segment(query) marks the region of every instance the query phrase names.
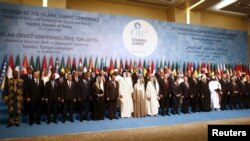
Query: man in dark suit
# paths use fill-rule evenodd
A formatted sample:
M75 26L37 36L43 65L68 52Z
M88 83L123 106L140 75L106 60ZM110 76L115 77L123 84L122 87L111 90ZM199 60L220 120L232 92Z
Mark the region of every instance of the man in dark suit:
M80 120L82 123L83 119L88 120L89 120L89 108L91 92L91 87L92 87L91 83L87 78L87 73L84 73L82 77L84 79L79 80L78 83L78 89L77 94L78 100L80 104L79 114L80 116ZM83 109L84 111L84 117L83 114Z
M59 87L58 83L55 80L55 75L53 72L50 77L50 81L48 81L45 85L45 100L47 104L48 102L48 114L47 116L48 120L47 124L50 124L52 120L52 116L50 115L53 115L53 122L56 123L57 123L57 111L58 103L60 100L60 94L58 93Z
M191 95L190 95L192 106L191 104L192 108L192 112L198 112L200 110L199 101L200 98L198 97L200 96L199 93L199 80L197 78L197 74L193 73L191 80L190 78L190 83Z
M211 111L211 96L209 88L209 81L208 81L206 76L204 74L201 79L202 79L200 83L200 87L199 92L201 94L200 98L201 104L201 110L206 112Z
M62 98L63 90L63 85L66 80L67 82L67 79L66 79L64 74L61 70L59 73L59 79L58 77L55 81L58 85L58 94L61 96L59 97ZM61 101L61 98L60 100L58 103L58 115L59 113L63 114L63 103Z
M185 114L189 113L189 109L190 95L191 90L190 89L190 85L188 81L188 76L184 76L184 82L183 82L180 84L182 96L182 112Z
M68 73L67 77L67 81L64 81L63 84L62 102L63 104L63 121L61 122L65 123L66 118L68 109L69 109L70 119L71 122L74 122L73 117L73 105L75 101L76 103L76 86L75 82L72 81L72 74L70 73Z
M173 101L172 99L173 105L172 103L173 107L173 115L178 114L179 114L179 108L181 96L181 91L180 87L178 83L179 79L178 76L174 76L174 81L171 87L172 87L172 93Z
M116 80L115 82L115 75L113 74L112 73L111 80L107 86L106 98L108 103L108 109L109 119L111 120L118 117L116 117L117 106L117 102L119 94L119 84Z
M219 81L221 85L222 92L221 101L221 108L222 110L226 110L227 109L227 105L229 92L229 85L230 83L228 79L227 80L227 75L225 74L223 74L222 79L219 80L221 81Z
M239 103L238 96L239 98L239 94L240 88L239 90L239 85L236 81L236 79L233 75L231 78L231 81L229 85L230 94L229 105L231 110L233 109L237 109L237 104Z
M169 74L165 74L164 77L164 79L161 79L159 83L160 88L159 92L160 98L160 103L161 115L164 116L165 116L165 114L169 115L169 106L171 94L171 84L169 80Z
M20 77L24 80L24 84L23 99L24 99L23 106L23 115L26 116L29 112L29 107L31 107L27 104L29 104L26 99L27 99L27 98L29 91L29 87L28 89L29 85L29 82L32 80L33 76L33 71L32 67L28 67L27 72L28 73L23 75Z
M40 72L38 71L37 70L34 74L33 79L30 81L29 86L29 94L28 92L27 100L30 104L30 108L29 119L30 125L33 125L34 121L35 122L40 125L41 124L40 122L41 114L40 116L41 108L41 103L44 99L44 83L40 78Z

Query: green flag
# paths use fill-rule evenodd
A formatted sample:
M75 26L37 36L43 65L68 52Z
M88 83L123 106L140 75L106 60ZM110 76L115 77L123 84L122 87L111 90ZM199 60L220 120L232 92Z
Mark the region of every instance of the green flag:
M40 57L38 55L36 62L36 66L35 70L38 71L42 70L41 69L40 64Z
M35 68L33 56L31 56L30 65L29 65L34 71Z
M65 64L64 58L63 56L61 62L60 67L60 71L64 72Z

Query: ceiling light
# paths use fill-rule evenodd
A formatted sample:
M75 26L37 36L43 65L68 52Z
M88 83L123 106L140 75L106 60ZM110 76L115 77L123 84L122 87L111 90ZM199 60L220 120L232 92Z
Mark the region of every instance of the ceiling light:
M187 12L186 17L187 15L186 19L187 17L186 21L187 19L187 24L190 24L190 10L197 6L205 1L206 0L201 0L196 3L187 8Z
M237 1L238 0L223 0L221 1L213 7L217 10L218 10L227 6ZM238 4L240 4L239 2Z
M47 7L48 5L48 0L43 0L43 7Z

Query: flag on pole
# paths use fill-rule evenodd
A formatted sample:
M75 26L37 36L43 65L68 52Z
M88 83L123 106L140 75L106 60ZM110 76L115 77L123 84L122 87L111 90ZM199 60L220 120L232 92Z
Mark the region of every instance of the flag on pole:
M162 59L160 62L160 66L159 66L162 70L164 68L163 65Z
M0 72L1 70L0 75L0 89L3 90L5 85L6 74L7 68L7 55L5 55L1 68Z
M71 70L71 62L70 55L67 60L67 64L66 66L70 72Z
M47 65L46 56L43 57L42 66L42 71L47 70Z
M111 59L110 62L110 73L111 75L114 71L114 68L113 59Z
M82 58L79 59L78 68L79 70L79 67L83 67L83 65Z
M20 59L19 55L17 55L15 65L15 70L18 71L18 75L20 76Z
M41 71L40 61L40 57L38 55L36 61L36 66L35 70L37 71Z
M34 60L32 55L31 57L29 66L32 68L33 72L35 69Z
M146 76L147 72L147 67L146 60L144 60L143 63L143 75Z
M61 70L64 74L65 63L64 58L63 56L61 61L60 68L60 72Z
M87 69L88 68L87 59L85 56L84 60L83 67Z
M128 70L129 68L128 60L126 58L125 63L125 69Z
M92 57L90 57L89 62L89 68L88 66L89 71L92 71L93 68L93 64Z
M158 70L159 68L159 64L157 59L156 62L155 68Z
M155 75L153 74L155 74L155 69L156 71L155 67L154 62L152 59L151 66L151 74Z
M123 71L123 63L122 59L120 59L119 70L120 73L124 72Z
M118 69L117 60L116 58L114 64L114 69Z
M76 58L74 56L72 64L72 71L76 71Z
M55 71L58 75L60 70L59 63L59 58L58 57L56 58Z
M129 67L132 74L133 72L133 63L131 58L130 60L130 64Z
M13 60L13 56L11 55L10 55L8 68L7 71L7 76L9 79L13 77L14 64Z
M103 58L101 58L100 67L100 71L103 71L104 69L104 63Z
M21 74L22 75L27 74L28 65L27 56L25 54L23 61L22 69Z
M94 70L96 74L99 74L100 73L99 64L98 57L96 57L95 64L95 68L94 66L95 70Z
M53 61L53 57L51 56L49 60L49 71L50 71L52 67L53 69L54 64Z

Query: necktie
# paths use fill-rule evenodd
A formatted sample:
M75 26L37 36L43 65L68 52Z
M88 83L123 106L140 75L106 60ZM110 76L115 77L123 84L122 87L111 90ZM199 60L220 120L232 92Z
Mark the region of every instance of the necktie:
M36 79L36 80L36 84L38 87L39 83L38 79Z
M69 88L71 88L71 81L69 81Z
M153 83L156 90L156 82L154 81Z
M116 85L114 80L113 82L115 89L116 87Z

